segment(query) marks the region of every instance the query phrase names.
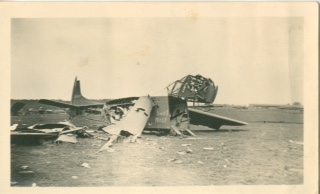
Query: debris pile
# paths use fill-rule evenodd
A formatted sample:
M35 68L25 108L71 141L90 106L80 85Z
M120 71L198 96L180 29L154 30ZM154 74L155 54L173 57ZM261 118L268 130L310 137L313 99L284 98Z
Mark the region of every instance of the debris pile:
M19 128L17 124L16 124L11 127L11 143L41 143L45 139L57 139L53 142L59 143L64 142L77 143L77 137L92 137L92 135L86 131L89 128L85 127L78 127L74 126L71 122L67 121L63 121L56 124L37 124L27 127Z

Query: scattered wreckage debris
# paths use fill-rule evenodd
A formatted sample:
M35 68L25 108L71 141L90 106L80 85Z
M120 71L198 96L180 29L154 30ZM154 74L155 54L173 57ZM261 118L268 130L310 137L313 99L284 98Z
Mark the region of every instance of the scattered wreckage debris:
M110 147L114 144L112 142L117 138L114 136L110 138L109 141L105 144L96 152L93 154L96 154L102 151L106 150L111 149Z
M174 163L179 164L183 163L183 161L179 159L169 159L168 162L170 162Z
M22 174L34 174L34 171L20 171L17 173Z
M13 124L11 127L11 131L15 130L18 126L20 124Z
M25 165L23 166L21 166L18 172L18 174L26 176L32 176L36 173L31 169L30 168L30 167Z
M72 143L76 143L78 142L75 135L73 134L62 134L60 135L59 135L58 139L57 139L53 142L57 143L64 142Z
M191 154L189 153L193 153L193 150L189 148L188 148L184 151L178 151L177 154L180 155L184 155L188 153Z
M173 136L174 134L182 136L183 135L181 131L180 133L180 129L179 129L175 126L172 125L171 128L172 132L171 133Z
M12 182L9 184L12 186L14 186L18 184L18 182L14 182L16 181Z
M72 179L78 179L78 176L72 176Z
M67 121L63 121L56 124L37 124L27 127L23 127L19 128L17 124L11 125L11 143L41 143L42 140L49 139L56 139L55 142L66 142L75 143L77 142L76 137L90 137L94 136L86 132L87 127L75 127L72 123Z
M105 138L107 137L94 136L95 139L106 141L109 141L110 137Z
M21 166L20 168L25 170L29 168L29 166L23 165L25 166Z
M204 147L203 150L213 151L215 149L212 147Z
M207 137L188 137L185 139L190 140L200 140L207 139Z
M91 168L89 164L87 163L82 163L81 166L85 168Z
M18 127L13 130L11 130L11 143L23 143L21 144L28 143L39 143L44 139L54 138L58 137L58 132L54 131L50 132L47 132L36 129L29 129L24 127L22 128L18 128Z
M304 143L302 142L291 140L288 141L291 143L292 143L300 145L304 145Z

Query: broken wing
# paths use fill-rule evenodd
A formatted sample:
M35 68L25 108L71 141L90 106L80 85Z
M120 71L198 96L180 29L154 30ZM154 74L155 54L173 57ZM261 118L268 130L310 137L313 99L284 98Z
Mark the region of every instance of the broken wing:
M190 124L207 126L211 128L218 129L223 125L234 126L236 126L247 125L248 123L233 119L232 119L214 114L191 108L188 109L190 120Z

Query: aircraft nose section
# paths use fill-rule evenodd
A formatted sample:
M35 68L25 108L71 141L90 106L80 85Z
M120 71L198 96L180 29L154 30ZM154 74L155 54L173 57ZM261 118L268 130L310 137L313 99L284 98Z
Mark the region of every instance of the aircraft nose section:
M218 86L215 87L214 85L210 85L208 88L205 98L207 103L213 103L216 97L218 90Z

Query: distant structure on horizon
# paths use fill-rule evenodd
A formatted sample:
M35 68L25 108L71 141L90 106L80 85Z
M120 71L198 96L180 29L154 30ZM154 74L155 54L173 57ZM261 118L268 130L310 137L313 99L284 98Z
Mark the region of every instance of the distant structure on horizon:
M270 109L268 108L277 109L294 110L298 110L303 111L304 107L303 106L300 102L294 102L291 106L289 103L285 105L275 104L249 104L249 108L264 109Z

